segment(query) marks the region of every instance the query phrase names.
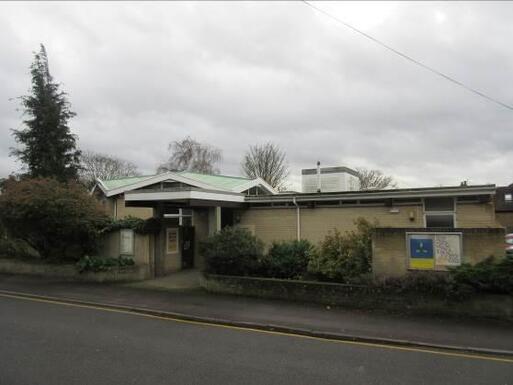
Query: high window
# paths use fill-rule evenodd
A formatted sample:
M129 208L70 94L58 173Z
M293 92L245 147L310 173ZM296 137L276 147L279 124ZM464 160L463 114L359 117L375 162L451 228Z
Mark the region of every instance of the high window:
M168 208L164 214L164 218L172 220L175 225L182 226L192 226L192 222L193 210L184 208Z
M424 205L425 223L426 227L451 228L455 228L455 203L453 198L424 198Z

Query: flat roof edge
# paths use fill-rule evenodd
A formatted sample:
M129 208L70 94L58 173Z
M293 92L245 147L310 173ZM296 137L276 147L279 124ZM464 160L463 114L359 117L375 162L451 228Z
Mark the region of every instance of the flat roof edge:
M466 195L495 195L496 185L478 185L480 186L456 187L439 187L407 189L352 191L315 193L280 194L273 196L266 196L246 197L246 202L263 202L268 201L272 202L289 201L295 197L297 201L337 199L375 199L398 198L403 198L436 197Z

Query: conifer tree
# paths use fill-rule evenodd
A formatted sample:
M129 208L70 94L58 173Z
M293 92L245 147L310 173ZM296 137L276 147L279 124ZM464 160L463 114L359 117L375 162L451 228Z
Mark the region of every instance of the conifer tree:
M18 130L12 130L16 141L21 147L12 150L12 154L18 157L24 165L27 171L26 176L31 177L49 177L64 181L77 179L78 171L80 167L80 152L77 148L76 138L71 132L67 122L76 114L70 110L70 104L67 98L67 94L59 89L59 84L54 81L50 73L45 47L41 44L40 51L34 54L34 61L30 67L32 79L30 95L20 97L25 117L24 123L25 127Z

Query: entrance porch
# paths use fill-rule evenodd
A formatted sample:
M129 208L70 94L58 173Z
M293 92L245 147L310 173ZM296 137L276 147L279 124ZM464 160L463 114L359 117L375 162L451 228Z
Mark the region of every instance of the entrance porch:
M150 262L151 277L162 277L171 273L186 269L201 269L205 266L200 250L200 243L208 237L226 226L234 225L234 209L243 206L240 194L231 194L224 192L199 190L189 189L173 189L169 191L143 191L137 190L125 193L125 205L129 207L153 207L154 217L159 218L161 225L160 231L154 237L153 244L155 245Z

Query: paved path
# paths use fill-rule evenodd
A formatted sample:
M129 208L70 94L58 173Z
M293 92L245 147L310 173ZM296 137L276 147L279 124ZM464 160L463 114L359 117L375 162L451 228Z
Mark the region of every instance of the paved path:
M195 269L190 269L186 270L183 270L163 277L122 285L128 287L145 289L164 290L181 290L196 289L200 288L200 271Z
M291 302L209 294L199 290L180 290L170 291L137 289L118 285L92 284L61 282L22 276L0 275L0 289L94 302L138 307L203 317L232 320L238 322L246 322L275 325L319 331L373 337L416 341L423 343L461 346L497 350L513 350L513 328L511 323L488 320L479 320L393 315L375 312L368 312L340 309L327 309L318 305L293 303Z
M378 347L235 329L157 319L144 316L29 300L0 297L0 385L66 385L139 384L143 385L176 384L248 385L259 384L349 384L353 385L392 384L452 384L473 384L502 385L513 384L513 360L494 360L488 357L473 357L463 354L428 353L404 349Z

